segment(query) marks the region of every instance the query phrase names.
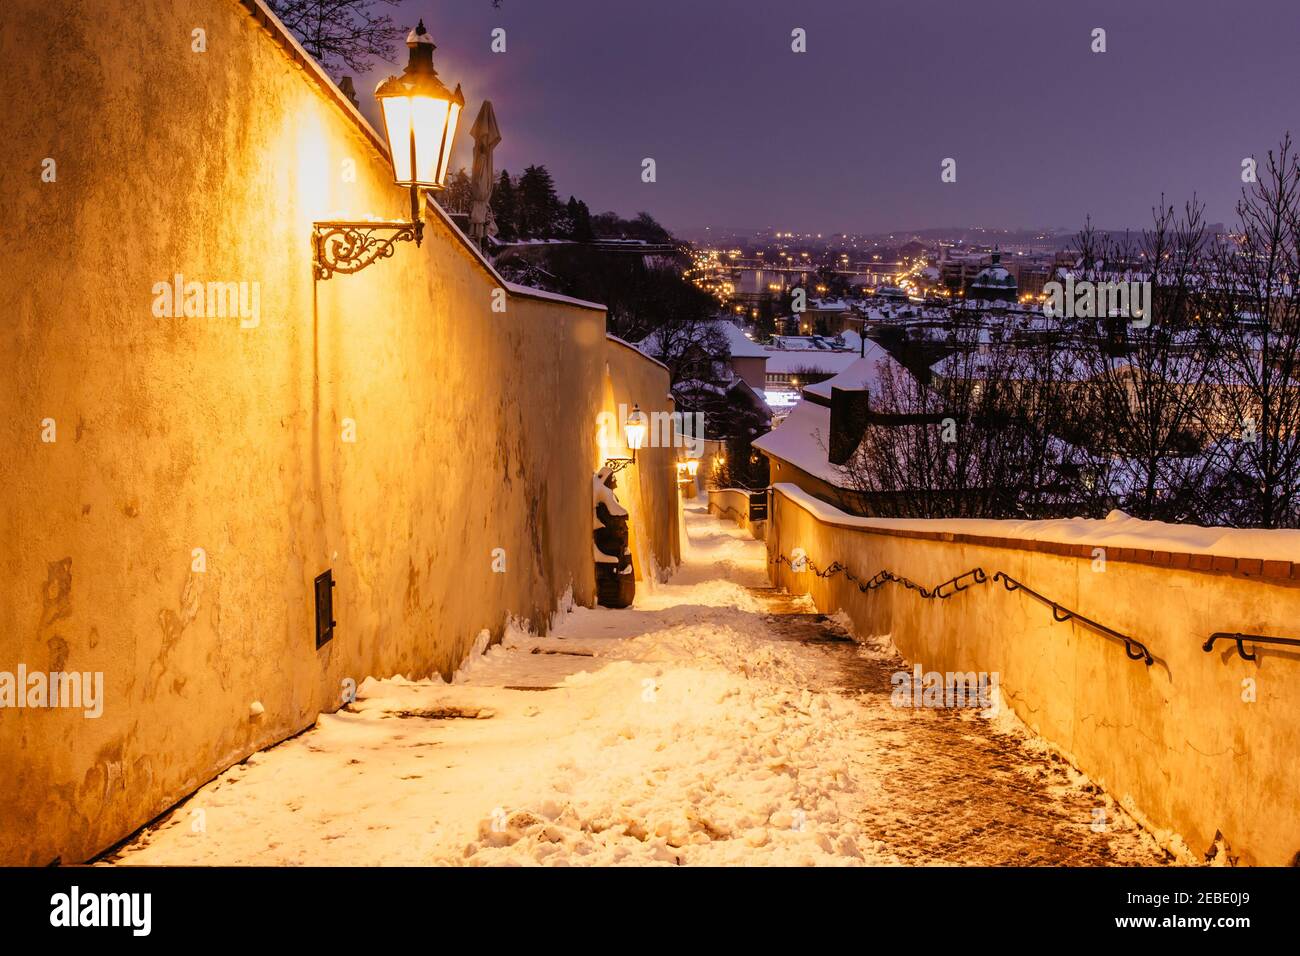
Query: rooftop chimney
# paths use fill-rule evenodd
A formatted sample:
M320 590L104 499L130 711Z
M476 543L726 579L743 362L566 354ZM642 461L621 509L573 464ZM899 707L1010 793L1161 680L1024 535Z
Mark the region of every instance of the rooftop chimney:
M828 459L831 464L843 465L850 459L860 443L868 421L869 403L869 391L865 389L844 389L832 385L829 436Z

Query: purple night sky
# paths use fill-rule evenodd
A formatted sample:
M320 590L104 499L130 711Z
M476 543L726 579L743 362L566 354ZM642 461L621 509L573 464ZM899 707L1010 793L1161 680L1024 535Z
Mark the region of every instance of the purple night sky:
M573 192L597 211L649 211L671 229L774 226L796 230L873 232L946 226L1077 227L1086 214L1108 229L1143 224L1163 191L1175 205L1196 194L1207 203L1208 221L1231 221L1243 156L1263 155L1295 121L1300 3L1290 0L1099 0L1095 2L778 0L501 0L405 0L393 17L403 24L422 16L439 47L434 60L444 80L464 86L468 102L456 165L469 165L468 127L484 97L493 101L504 139L496 154L498 169L546 164L563 199ZM374 82L397 69L382 64L357 84L364 110L374 119ZM507 53L492 54L489 35L496 26L507 30ZM940 161L957 158L957 183L940 183ZM641 158L656 158L658 182L640 182ZM808 53L791 53L791 29L806 29ZM1090 52L1092 28L1107 30L1107 53Z

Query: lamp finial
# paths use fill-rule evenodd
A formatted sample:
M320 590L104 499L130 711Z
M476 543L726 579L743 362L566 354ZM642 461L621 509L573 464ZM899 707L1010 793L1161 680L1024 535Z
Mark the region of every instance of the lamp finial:
M407 35L406 42L409 47L414 47L417 45L427 45L432 49L436 49L431 36L426 29L421 18L416 27Z

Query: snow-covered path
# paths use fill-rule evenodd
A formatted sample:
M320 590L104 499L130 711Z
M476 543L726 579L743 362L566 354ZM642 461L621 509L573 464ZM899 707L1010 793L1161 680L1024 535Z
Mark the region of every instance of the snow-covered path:
M367 680L348 709L321 717L316 727L227 771L106 862L122 864L675 864L1160 863L1166 855L1107 797L1023 734L1006 715L991 720L972 712L897 709L890 704L890 675L907 667L888 647L860 645L810 605L767 588L763 543L697 510L686 514L690 542L682 569L624 611L572 608L545 639L511 629L502 644L467 662L452 683Z

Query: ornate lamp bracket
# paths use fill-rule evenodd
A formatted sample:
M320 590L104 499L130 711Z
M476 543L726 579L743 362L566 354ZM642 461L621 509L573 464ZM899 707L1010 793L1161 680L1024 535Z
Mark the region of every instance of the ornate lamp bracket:
M414 241L417 247L421 245L424 227L420 190L413 185L410 189L411 217L409 221L329 221L313 223L313 261L315 277L320 280L327 280L335 273L354 274L380 259L392 257L396 242Z
M414 241L417 246L421 245L424 223L420 221L340 222L317 222L313 224L313 258L315 277L321 280L329 279L334 273L354 274L380 259L392 257L396 242Z
M616 474L627 466L634 464L635 458L607 458L604 463L606 468L609 468L612 474Z

